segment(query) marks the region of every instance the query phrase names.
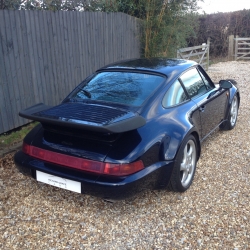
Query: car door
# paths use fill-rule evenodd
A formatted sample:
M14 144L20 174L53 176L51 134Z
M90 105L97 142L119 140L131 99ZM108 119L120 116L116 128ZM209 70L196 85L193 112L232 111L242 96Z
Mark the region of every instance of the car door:
M226 90L220 89L214 86L211 82L199 68L192 68L183 74L180 79L184 86L187 92L190 97L197 105L199 110L201 122L201 127L202 129L201 134L202 140L217 127L219 126L224 119L225 115L225 111L227 100L227 94L228 94Z

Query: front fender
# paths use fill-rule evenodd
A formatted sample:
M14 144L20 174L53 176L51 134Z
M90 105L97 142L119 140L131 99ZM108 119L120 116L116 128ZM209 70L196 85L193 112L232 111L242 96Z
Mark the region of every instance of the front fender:
M238 105L240 105L240 93L238 87L237 87L233 85L233 86L229 91L229 98L228 103L226 109L225 116L225 120L229 119L228 118L231 106L234 96L237 95L238 99Z

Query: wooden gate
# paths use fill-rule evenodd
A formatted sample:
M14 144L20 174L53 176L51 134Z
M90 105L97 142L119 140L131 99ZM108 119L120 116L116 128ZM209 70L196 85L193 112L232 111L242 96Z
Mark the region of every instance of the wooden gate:
M186 48L182 48L177 50L177 58L181 58L187 60L191 60L195 61L201 65L205 70L208 70L209 64L209 55L210 39L208 39L207 43L205 43L199 46L190 47Z
M236 37L235 39L234 37L235 43L235 60L249 60L250 58L250 38L242 38Z

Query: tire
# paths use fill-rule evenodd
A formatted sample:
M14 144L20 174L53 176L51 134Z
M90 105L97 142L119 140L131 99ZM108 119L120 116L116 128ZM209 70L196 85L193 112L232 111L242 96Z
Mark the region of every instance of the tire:
M238 113L239 104L237 95L235 95L232 101L232 104L231 104L229 113L228 118L223 124L224 125L220 128L223 130L232 130L236 125Z
M183 142L177 154L175 163L174 167L170 181L168 185L168 189L172 191L179 192L183 192L187 190L190 186L192 183L195 173L197 162L198 157L197 156L197 144L196 140L194 136L190 135Z

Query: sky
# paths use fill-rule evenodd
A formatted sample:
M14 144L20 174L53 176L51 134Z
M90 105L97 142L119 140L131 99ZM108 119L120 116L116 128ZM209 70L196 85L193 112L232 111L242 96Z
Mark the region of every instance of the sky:
M246 9L250 9L250 0L204 0L204 2L199 4L199 6L203 9L198 12L203 13L203 10L208 14L220 12L228 12Z

